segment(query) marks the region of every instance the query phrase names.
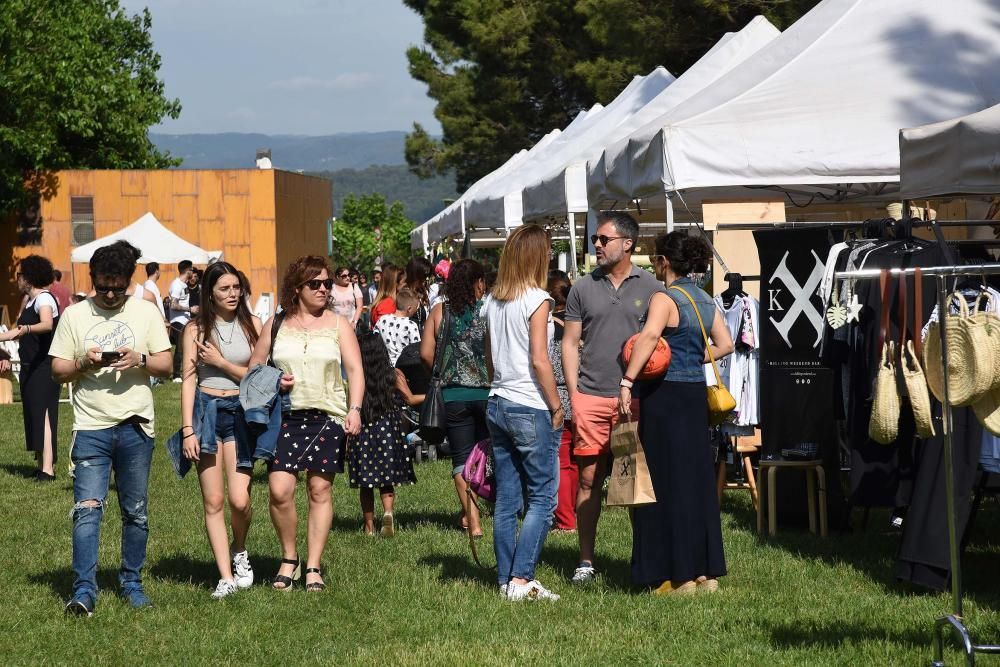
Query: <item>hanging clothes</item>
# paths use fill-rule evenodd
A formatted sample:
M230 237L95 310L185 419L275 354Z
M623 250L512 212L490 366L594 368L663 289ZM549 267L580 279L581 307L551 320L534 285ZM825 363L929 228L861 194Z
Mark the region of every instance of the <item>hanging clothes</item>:
M728 307L721 295L715 297L715 302L726 323L735 345L735 352L718 362L720 376L736 402L733 421L723 425L723 432L729 435L753 435L753 427L760 424L760 359L759 302L751 295L743 294L735 297ZM714 373L708 364L705 370L713 375L711 384L714 384Z

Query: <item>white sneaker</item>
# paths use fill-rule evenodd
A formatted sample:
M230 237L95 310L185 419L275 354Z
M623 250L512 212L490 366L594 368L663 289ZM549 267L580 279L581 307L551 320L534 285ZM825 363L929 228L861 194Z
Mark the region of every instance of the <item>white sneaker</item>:
M588 565L581 563L575 570L571 581L575 584L583 584L591 582L596 578L597 574L595 569L592 565Z
M249 588L254 583L254 574L249 559L248 552L245 550L237 553L233 553L232 558L233 570L235 582L238 587L242 589Z
M504 585L500 585L500 591L501 597L506 598L507 598L509 584L502 584Z
M234 580L220 579L216 589L210 596L214 599L221 599L230 595L237 593L239 589L235 581Z
M178 384L183 382L183 379L179 377L176 377L172 379L172 383L178 383Z
M507 599L511 601L536 601L540 600L557 601L561 598L559 595L548 590L538 580L534 580L523 585L519 585L512 582L508 585L507 592Z

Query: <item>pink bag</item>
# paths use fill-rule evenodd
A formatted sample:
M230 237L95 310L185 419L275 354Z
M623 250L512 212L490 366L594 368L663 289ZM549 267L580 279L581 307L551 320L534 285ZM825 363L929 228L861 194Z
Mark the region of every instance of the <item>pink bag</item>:
M480 498L491 503L495 502L496 496L496 488L493 453L491 442L488 438L476 443L464 466L462 474L470 489L474 493Z

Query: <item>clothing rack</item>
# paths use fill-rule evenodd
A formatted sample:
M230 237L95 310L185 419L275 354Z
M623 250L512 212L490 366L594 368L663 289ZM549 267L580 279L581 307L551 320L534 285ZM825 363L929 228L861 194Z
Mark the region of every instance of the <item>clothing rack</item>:
M946 501L953 612L936 620L933 641L933 667L943 667L944 628L949 628L952 634L960 639L968 667L975 667L975 653L1000 654L1000 645L975 645L963 623L963 594L961 578L961 567L956 526L953 466L952 421L952 407L950 403L948 381L948 326L939 327L941 342L943 377L942 424L944 451ZM941 266L920 269L923 276L936 277L938 313L943 322L948 310L949 295L946 282L947 278L971 276L1000 275L1000 263ZM861 270L835 272L835 279L865 280L880 278L882 269L863 269ZM915 275L916 268L897 269L888 270L894 275Z

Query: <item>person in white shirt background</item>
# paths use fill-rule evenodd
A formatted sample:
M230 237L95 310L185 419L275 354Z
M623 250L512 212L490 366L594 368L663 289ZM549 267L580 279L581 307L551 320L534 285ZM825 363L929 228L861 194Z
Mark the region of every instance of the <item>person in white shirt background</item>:
M421 342L420 328L411 318L420 306L420 300L414 291L409 288L403 288L396 294L396 313L386 315L380 318L375 328L375 332L381 336L388 352L391 366L395 366L398 359L404 348L408 345Z
M182 331L193 315L197 314L198 310L197 304L190 304L189 284L193 271L193 263L188 260L182 260L178 265L178 277L173 280L169 288L170 306L170 340L175 346L173 361L173 382L181 383L182 341Z
M148 262L146 266L147 279L143 286L145 291L152 295L160 313L166 323L167 319L161 294L158 287L157 282L160 277L159 262Z

